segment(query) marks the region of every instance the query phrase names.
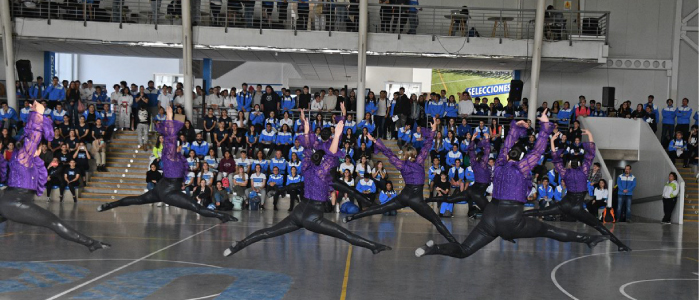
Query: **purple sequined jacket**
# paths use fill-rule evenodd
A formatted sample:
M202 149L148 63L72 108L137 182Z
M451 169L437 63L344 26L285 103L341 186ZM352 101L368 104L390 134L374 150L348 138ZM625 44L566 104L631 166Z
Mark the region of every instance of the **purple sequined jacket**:
M167 120L157 124L156 129L164 138L162 154L162 161L163 177L174 179L184 178L188 169L188 165L185 157L181 153L177 151L177 138L179 130L183 127L183 123L175 120Z
M332 175L333 170L339 166L339 158L343 156L341 151L337 151L334 154L329 151L329 144L325 143L319 142L315 134L311 133L302 135L297 138L304 148L301 172L305 182L304 197L309 200L323 202L327 201L331 191ZM315 165L311 160L314 149L325 151L325 155L319 165Z
M48 175L42 159L35 154L42 137L48 141L52 141L54 137L53 125L50 119L35 112L31 112L28 118L24 131L22 147L18 149L14 152L9 164L10 172L8 187L21 188L36 191L36 195L40 196L43 195Z
M406 184L411 185L425 185L425 176L424 161L429 154L430 149L432 148L434 133L431 129L423 128L422 131L423 132L424 144L419 153L414 161L401 160L388 148L378 139L376 140L375 147L375 152L381 152L388 158L390 163L394 165L400 172Z
M476 147L476 143L472 142L469 145L468 152L473 173L474 173L475 181L476 183L487 184L491 182L492 173L491 169L488 165L488 161L491 149L490 141L484 138L478 143L478 147L482 148L483 153L481 161L477 161Z
M497 159L493 182L493 199L526 202L528 194L531 188L531 169L536 166L547 145L548 137L553 130L554 124L550 122L540 124L539 133L534 148L519 161L508 161L507 154L519 139L526 134L527 128L516 125L515 119L510 123L510 131L506 138L500 153Z
M566 188L569 193L573 193L588 192L587 185L587 174L593 162L595 154L595 144L593 143L586 142L582 145L585 151L584 160L580 168L566 168L562 158L563 150L558 150L552 159L552 162L561 179L565 181Z

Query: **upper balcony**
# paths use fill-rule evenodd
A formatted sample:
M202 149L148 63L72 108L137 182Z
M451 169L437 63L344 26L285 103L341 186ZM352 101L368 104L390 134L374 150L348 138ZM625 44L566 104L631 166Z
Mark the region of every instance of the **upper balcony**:
M367 48L367 65L428 68L475 69L502 70L526 69L533 45L535 9L468 8L468 13L459 7L423 6L396 6L369 4ZM355 65L358 42L358 3L261 1L192 0L194 57L220 60L290 62L304 63L311 54L324 54L328 64ZM27 1L12 7L17 38L22 47L59 52L135 56L181 57L182 30L180 1L114 0L94 4L74 3L39 2L33 7L27 7ZM605 63L608 49L609 13L589 11L548 11L545 21L545 42L542 55L543 71L582 71Z

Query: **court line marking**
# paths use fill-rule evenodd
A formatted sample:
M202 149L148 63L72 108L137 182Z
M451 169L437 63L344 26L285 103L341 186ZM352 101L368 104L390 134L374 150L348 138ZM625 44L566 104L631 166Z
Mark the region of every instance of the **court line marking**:
M556 278L556 273L560 267L570 262L589 257L596 256L615 254L626 253L624 252L606 252L604 253L599 253L586 255L571 259L565 261L557 265L551 272L550 276L552 281L557 288L563 293L570 298L574 300L580 300L572 295L559 284ZM661 248L659 249L652 249L634 250L631 252L663 251L676 250L695 250L699 249L699 248Z
M103 274L86 282L53 296L54 297L47 298L47 300L52 300L56 299L81 288L92 283L110 275L146 259L154 255L166 250L190 239L200 234L208 231L220 225L218 224L207 229L203 230L172 244L133 261L125 265Z
M699 260L689 257L683 257L686 259L691 260L697 262L699 262Z
M351 260L353 249L352 245L350 245L349 248L347 256L345 269L342 287L341 295L340 300L345 300L346 298L347 289L349 277L349 275Z
M57 260L31 261L28 261L34 263L57 262L70 262L93 261L131 261L135 259L59 259ZM168 262L185 264L196 265L214 268L220 269L224 267L200 263L191 262L183 261L167 260L153 259L145 259L141 261L160 262Z
M626 287L633 284L646 282L667 281L695 281L699 280L699 279L679 278L662 278L660 279L656 279L642 280L630 282L623 285L619 288L619 292L627 298L633 300L639 300L637 299L632 297L625 292Z

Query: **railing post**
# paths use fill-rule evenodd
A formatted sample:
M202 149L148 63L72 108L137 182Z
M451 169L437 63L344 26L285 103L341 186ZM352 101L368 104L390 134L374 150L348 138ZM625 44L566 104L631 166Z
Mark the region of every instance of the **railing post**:
M398 7L399 13L397 22L398 22L398 38L400 41L402 30L404 28L401 28L402 12L401 6L399 4Z
M225 8L225 19L224 32L227 33L228 33L228 25L229 19L228 12L229 10L228 3L226 3ZM232 0L227 0L230 1Z
M262 34L262 22L263 24L262 15L259 21L260 26L259 27L259 33ZM252 17L254 21L254 6L253 8L253 17ZM262 7L261 6L262 11L260 12L264 12L264 8ZM261 1L260 4L262 5ZM258 2L257 0L256 2Z
M87 1L83 1L83 15L84 27L86 27L86 23L87 17L86 18L87 13L86 8L87 10Z
M158 28L159 12L162 1L163 0L155 0L156 6L152 16L155 27L155 30L159 29Z
M329 24L325 24L328 26L329 36L332 36L333 24L333 17L334 9L335 7L331 4L329 4Z
M433 24L432 29L434 30L436 27L436 10L438 9L434 8L433 9ZM432 39L433 41L435 40L435 36L434 31L432 35Z
M123 10L124 0L120 0L119 10L118 14L119 18L119 28L122 29L123 21Z
M48 17L47 24L50 25L51 25L51 2L53 1L48 1Z
M605 32L605 45L609 45L608 38L609 40L610 26L610 14L608 13L606 13Z

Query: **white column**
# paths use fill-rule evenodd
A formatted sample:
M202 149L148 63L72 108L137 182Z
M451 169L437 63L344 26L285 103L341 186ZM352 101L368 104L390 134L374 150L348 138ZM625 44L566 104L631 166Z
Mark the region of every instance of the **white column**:
M537 0L537 5L535 21L535 25L534 46L532 56L532 64L530 80L530 93L528 105L529 106L528 113L528 119L532 120L532 125L536 125L536 111L538 104L538 94L541 64L541 57L543 40L545 12L545 0Z
M367 41L368 19L368 6L367 1L359 1L359 12L358 45L358 68L357 89L356 120L361 120L364 118L365 108L365 94L366 72L366 63Z
M683 0L676 0L676 6L675 17L673 27L673 36L672 59L672 64L670 81L669 92L669 98L673 99L676 106L680 106L682 100L678 99L679 77L679 71L680 51L682 28L682 16Z
M18 110L15 89L15 68L14 61L15 59L13 49L13 29L10 17L10 8L9 1L0 1L2 3L0 7L0 18L2 19L3 37L3 61L5 68L6 85L8 106Z
M191 0L181 0L182 10L182 35L184 79L183 85L184 91L184 108L187 119L192 120L193 116L193 98L192 94L193 88L193 80L192 53L193 49L192 42L192 29L191 6L190 7Z

